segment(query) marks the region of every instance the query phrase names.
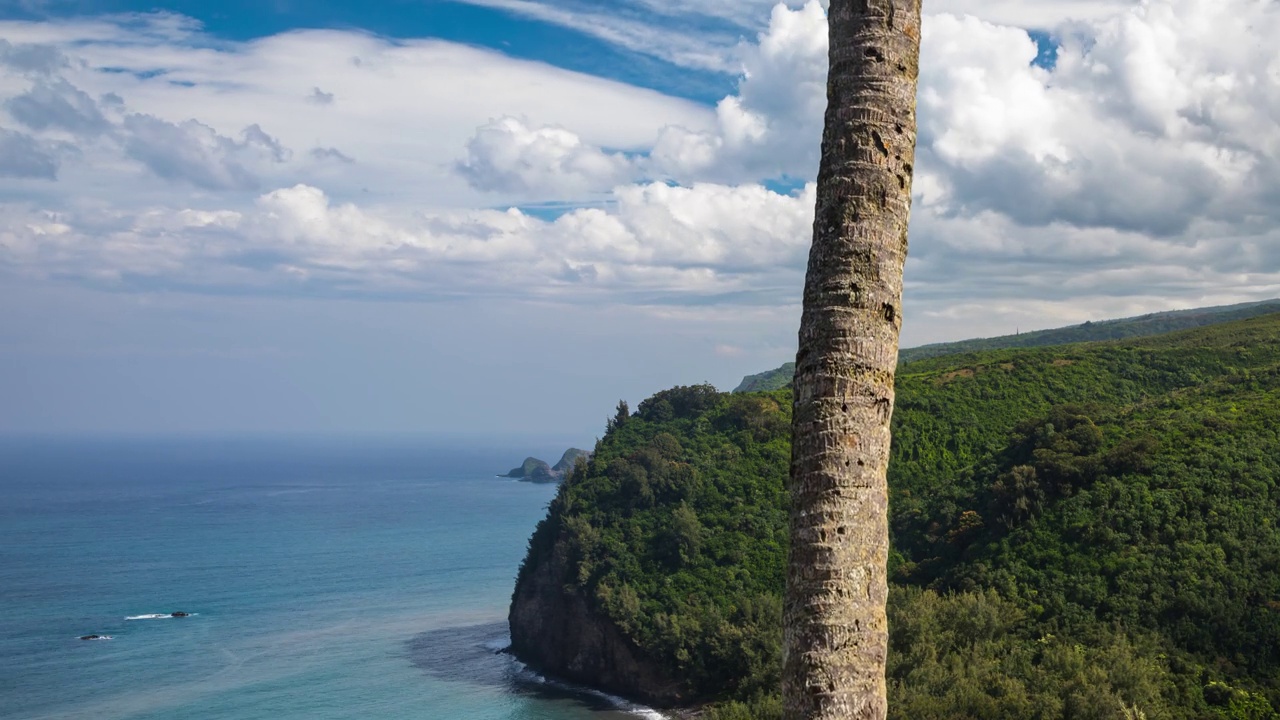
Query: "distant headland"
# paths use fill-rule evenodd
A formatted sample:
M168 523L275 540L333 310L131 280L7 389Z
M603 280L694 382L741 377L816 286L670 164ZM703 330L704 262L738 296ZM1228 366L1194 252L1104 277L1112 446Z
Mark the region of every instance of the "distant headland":
M526 458L521 465L500 476L532 482L549 483L557 482L573 468L578 459L589 460L592 452L576 448L569 448L555 465L550 465L546 462L537 458L531 457Z

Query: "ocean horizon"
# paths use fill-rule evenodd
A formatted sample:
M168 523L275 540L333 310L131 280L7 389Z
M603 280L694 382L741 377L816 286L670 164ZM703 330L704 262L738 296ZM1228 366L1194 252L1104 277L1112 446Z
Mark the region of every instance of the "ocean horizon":
M207 718L229 719L456 718L460 720L597 720L658 714L609 696L548 681L500 651L507 645L506 610L528 539L556 488L497 477L530 454L554 462L569 444L549 439L476 440L330 436L257 438L0 438L0 677L3 717L23 720ZM84 635L110 636L111 640L81 641Z

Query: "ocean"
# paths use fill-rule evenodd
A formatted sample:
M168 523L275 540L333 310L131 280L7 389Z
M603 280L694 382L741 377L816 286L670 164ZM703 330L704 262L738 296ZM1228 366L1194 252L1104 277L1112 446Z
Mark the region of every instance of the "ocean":
M326 440L233 439L0 440L0 717L17 720L306 719L608 720L656 714L608 697L548 682L499 650L507 644L506 611L519 561L556 488L495 477L531 453L554 461L563 448L492 442L486 447L410 440ZM89 634L111 636L111 640L80 641Z

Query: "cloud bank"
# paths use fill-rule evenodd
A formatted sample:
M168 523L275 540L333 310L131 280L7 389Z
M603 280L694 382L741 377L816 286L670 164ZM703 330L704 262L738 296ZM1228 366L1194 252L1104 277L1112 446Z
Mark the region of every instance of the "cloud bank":
M71 277L102 286L431 298L479 295L620 304L795 304L813 217L813 187L825 100L826 26L822 4L750 6L760 13L731 47L737 89L709 108L597 78L438 41L392 43L354 33L302 30L242 44L199 43L198 29L167 15L128 28L110 21L0 25L7 40L0 48L0 187L12 200L3 206L0 267L28 277ZM984 17L934 11L923 27L918 140L907 313L942 330L964 316L975 333L1036 315L1062 321L1280 294L1280 125L1280 50L1266 39L1280 35L1278 6L1250 0L1032 3L1020 21L1014 5L997 3L988 11L956 1L937 9L975 10ZM1052 70L1034 64L1039 48L1020 23L1049 18L1057 50ZM503 2L513 11L569 23L543 5ZM642 1L653 13L678 19L687 10L658 0ZM730 25L730 6L706 3L700 15Z

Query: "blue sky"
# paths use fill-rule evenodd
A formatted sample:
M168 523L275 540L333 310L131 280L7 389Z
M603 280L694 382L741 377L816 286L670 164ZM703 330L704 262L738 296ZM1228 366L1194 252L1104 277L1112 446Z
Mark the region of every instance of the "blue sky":
M633 402L672 384L709 381L723 388L792 357L809 231L825 83L826 20L821 2L754 0L464 0L151 2L23 0L0 5L0 308L0 433L402 433L595 437L619 397ZM1280 295L1280 244L1274 198L1280 197L1279 52L1261 39L1280 31L1275 5L1232 0L938 0L926 4L904 344L908 345Z
M7 15L12 18L32 20L100 14L149 13L159 9L196 19L211 37L241 42L304 28L351 30L391 38L407 39L428 37L491 48L515 57L547 62L570 70L585 72L711 104L732 90L736 78L731 74L676 66L659 58L623 47L561 25L532 19L501 8L443 0L381 0L377 2L276 0L265 2L253 0L191 0L161 3L112 0L58 0L20 4ZM689 13L671 21L687 32L703 32L736 39L759 28Z

